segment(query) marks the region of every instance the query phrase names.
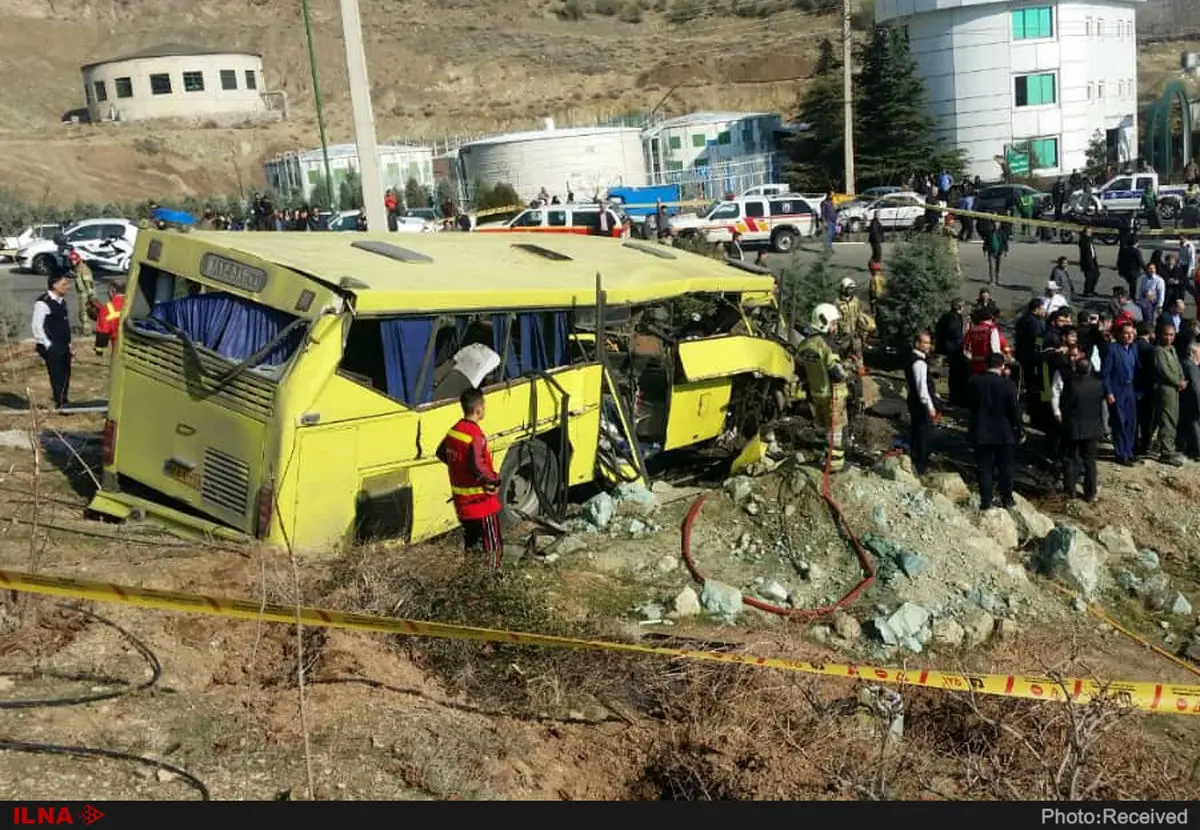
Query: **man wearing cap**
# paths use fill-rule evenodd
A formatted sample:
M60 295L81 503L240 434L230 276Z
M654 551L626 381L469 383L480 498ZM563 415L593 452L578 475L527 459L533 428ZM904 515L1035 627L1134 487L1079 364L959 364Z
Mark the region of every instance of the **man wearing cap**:
M1062 308L1066 308L1069 304L1065 297L1061 293L1061 286L1056 280L1049 280L1046 285L1044 295L1048 314L1053 314Z

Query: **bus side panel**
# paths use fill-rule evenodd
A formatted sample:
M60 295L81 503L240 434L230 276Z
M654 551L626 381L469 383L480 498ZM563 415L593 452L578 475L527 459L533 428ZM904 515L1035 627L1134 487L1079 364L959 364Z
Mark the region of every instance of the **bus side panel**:
M678 348L678 356L687 380L692 382L710 379L731 377L738 374L757 373L790 382L795 376L794 362L792 356L782 344L763 338L744 335L733 335L681 342Z
M718 378L691 383L678 384L672 389L664 450L670 450L690 446L717 437L723 431L728 406L732 396L733 378Z
M294 522L292 537L297 548L305 551L325 552L349 540L355 522L356 496L359 484L355 454L355 428L346 426L301 428L297 433L298 449L296 455L297 471L294 484L292 517Z

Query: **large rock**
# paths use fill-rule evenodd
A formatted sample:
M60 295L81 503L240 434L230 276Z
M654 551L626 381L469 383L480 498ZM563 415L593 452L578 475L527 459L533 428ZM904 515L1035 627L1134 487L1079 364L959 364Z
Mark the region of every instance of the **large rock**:
M920 486L920 482L913 470L910 458L906 455L899 455L886 458L877 469L878 474L881 478L915 487Z
M956 621L950 618L937 619L932 628L932 635L935 643L951 647L958 647L962 645L966 637L966 633L963 627Z
M680 591L675 597L673 601L673 609L676 616L683 618L696 616L700 614L702 609L699 596L693 587L687 586Z
M1106 556L1102 549L1081 530L1071 525L1057 526L1043 541L1039 561L1040 570L1047 575L1061 581L1068 587L1078 591L1087 599L1094 599L1100 587Z
M929 623L931 615L927 609L910 602L904 602L887 620L888 627L900 638L918 638Z
M725 481L724 488L736 505L741 505L748 501L753 494L753 484L750 478L746 476L734 476Z
M1131 533L1128 529L1122 526L1105 525L1098 533L1096 541L1105 548L1108 553L1115 558L1122 559L1132 559L1137 556L1138 550Z
M1183 616L1190 616L1193 610L1192 605L1182 593L1176 592L1172 600L1170 607L1170 613L1174 615Z
M704 584L700 596L700 602L704 610L714 617L730 622L739 616L743 608L743 597L741 591L735 587L709 578Z
M987 642L992 635L996 625L994 617L985 611L980 610L969 613L964 619L965 643L971 647L978 647Z
M601 492L587 500L582 506L582 514L586 521L602 531L608 527L616 513L616 500L607 493Z
M1138 592L1147 608L1156 611L1161 611L1169 607L1173 600L1175 595L1167 575L1161 572L1155 572L1142 581L1140 588Z
M560 556L564 556L579 552L587 549L591 545L585 536L574 534L568 534L561 537L549 546L546 550L547 555Z
M1027 500L1018 494L1014 494L1014 506L1010 508L1010 512L1016 522L1021 540L1042 539L1054 530L1055 524L1053 520L1038 510Z
M614 494L618 511L624 514L649 515L658 509L659 503L656 495L640 483L629 483L623 482L617 486Z
M837 635L848 641L856 641L861 637L862 631L859 621L854 617L842 611L838 611L832 616L833 628Z
M971 495L970 491L960 474L946 472L930 474L926 478L927 484L930 489L947 497L952 502L959 504L969 502Z
M961 543L963 551L969 559L986 564L993 568L1006 569L1009 564L1003 548L990 538L981 536L964 538Z
M999 508L993 508L981 512L979 519L979 528L1003 549L1008 550L1016 548L1020 543L1020 537L1017 523L1007 510Z

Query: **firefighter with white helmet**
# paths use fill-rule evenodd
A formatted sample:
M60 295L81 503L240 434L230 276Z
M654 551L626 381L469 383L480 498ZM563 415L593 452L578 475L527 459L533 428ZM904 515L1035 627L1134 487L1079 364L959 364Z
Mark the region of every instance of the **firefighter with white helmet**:
M804 372L815 423L825 432L826 461L831 471L838 472L844 468L843 430L846 422L847 372L841 363L832 339L836 335L841 315L835 304L823 303L816 306L811 314L810 332L796 351L796 360Z
M860 370L863 365L862 361L865 337L875 331L875 323L872 317L865 311L861 302L857 295L857 285L853 278L847 277L841 281L836 305L841 318L839 327L845 346L844 351L849 351L853 356Z

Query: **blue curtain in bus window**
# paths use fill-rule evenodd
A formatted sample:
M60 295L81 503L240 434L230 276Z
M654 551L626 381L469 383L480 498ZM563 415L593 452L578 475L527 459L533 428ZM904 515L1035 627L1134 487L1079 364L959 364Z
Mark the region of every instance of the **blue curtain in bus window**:
M505 380L519 377L522 372L517 343L510 343L507 353L507 359L505 359L505 345L510 339L510 325L512 320L508 314L497 314L492 316L493 349L505 362L501 379Z
M421 390L416 389L429 342L435 331L435 317L418 318L383 320L380 325L383 344L387 391L388 396L409 405L417 405L428 401L432 397L433 381L433 371L428 371Z
M150 316L171 324L183 331L193 342L236 362L247 359L269 344L288 325L295 319L292 315L228 294L210 292L156 304ZM280 365L289 358L304 336L298 327L261 362L267 365Z

